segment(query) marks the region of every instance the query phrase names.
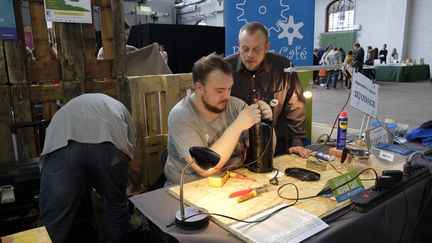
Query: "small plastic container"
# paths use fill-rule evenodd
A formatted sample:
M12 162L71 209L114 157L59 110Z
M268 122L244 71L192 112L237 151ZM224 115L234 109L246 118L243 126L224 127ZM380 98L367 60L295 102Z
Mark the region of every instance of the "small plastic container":
M382 125L386 125L388 130L392 132L392 133L394 136L396 131L397 125L398 124L394 123L380 121L376 121L371 123L371 127L373 127L374 128Z

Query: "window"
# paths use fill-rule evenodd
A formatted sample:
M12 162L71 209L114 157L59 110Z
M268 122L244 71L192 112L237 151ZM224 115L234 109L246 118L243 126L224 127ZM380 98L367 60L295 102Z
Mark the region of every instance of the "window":
M329 5L327 9L327 31L330 32L344 31L353 30L355 5L355 0L336 0Z

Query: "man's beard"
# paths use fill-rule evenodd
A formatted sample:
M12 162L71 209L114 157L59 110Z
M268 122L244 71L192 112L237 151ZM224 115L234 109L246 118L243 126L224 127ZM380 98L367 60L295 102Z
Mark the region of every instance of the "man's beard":
M201 99L203 103L205 108L209 111L215 113L219 113L223 112L226 108L226 105L228 101L221 102L221 103L225 103L225 106L223 108L219 108L215 106L210 105L204 98L204 96L201 96Z

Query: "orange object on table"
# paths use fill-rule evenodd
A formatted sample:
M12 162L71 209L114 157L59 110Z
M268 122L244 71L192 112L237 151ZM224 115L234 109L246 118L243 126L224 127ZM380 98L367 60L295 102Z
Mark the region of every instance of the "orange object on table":
M243 179L251 180L256 181L254 178L248 176L235 172L229 172L230 178Z
M239 203L245 201L249 199L257 196L259 192L260 193L263 192L268 191L269 187L269 185L267 184L262 186L254 188L250 188L243 190L237 191L230 194L229 193L229 198L233 198L237 197L236 201Z

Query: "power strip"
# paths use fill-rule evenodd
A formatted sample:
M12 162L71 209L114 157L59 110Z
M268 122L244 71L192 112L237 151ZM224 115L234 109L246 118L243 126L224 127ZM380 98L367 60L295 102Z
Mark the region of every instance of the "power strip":
M7 203L11 203L15 202L15 200L14 187L11 185L6 185L1 187L0 188L1 196L0 203L2 204Z
M376 185L354 196L350 199L354 206L353 210L359 212L363 213L367 212L374 207L403 190L409 186L417 182L423 178L430 175L429 170L422 166L412 166L404 171L404 178L400 183L396 184L394 188L390 189L376 190Z

